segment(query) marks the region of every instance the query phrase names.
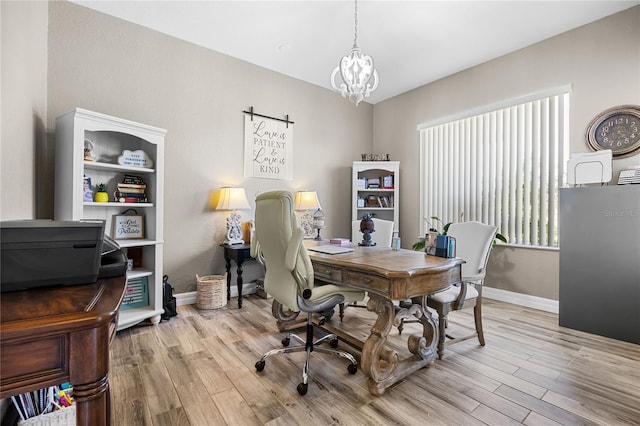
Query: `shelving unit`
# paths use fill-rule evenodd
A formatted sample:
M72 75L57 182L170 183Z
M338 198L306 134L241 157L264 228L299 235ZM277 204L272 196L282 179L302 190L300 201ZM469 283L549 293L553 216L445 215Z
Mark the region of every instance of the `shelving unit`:
M128 209L135 209L138 215L144 215L144 239L117 240L122 248L140 247L142 251L141 266L127 272L127 279L148 277L148 305L119 312L118 331L148 319L157 325L163 312L162 294L163 260L163 219L164 165L164 141L166 130L78 108L56 119L56 154L55 219L61 220L101 219L106 221L105 230L112 237L112 217ZM122 182L125 175L140 176L145 181L148 203L123 203L115 201L114 195L118 183ZM83 201L83 185L85 176L91 179L91 184L106 183L110 202ZM126 150L143 150L152 162L152 167L137 167L118 164L118 158ZM85 139L92 140L94 161L87 161L84 157Z
M352 221L360 220L365 213L371 213L375 218L394 221L394 232L399 229L399 161L361 161L352 163ZM360 235L352 235L352 242L361 239ZM370 187L378 179L379 188ZM359 205L357 200L365 200ZM387 176L387 182L384 181Z

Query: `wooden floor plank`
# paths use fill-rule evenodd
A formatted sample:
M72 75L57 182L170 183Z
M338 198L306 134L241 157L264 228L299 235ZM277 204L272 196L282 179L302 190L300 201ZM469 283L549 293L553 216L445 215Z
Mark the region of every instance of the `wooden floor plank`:
M513 424L538 425L607 425L640 424L640 346L561 327L557 315L493 300L483 301L483 320L487 345L481 348L475 338L448 347L443 360L438 360L429 368L422 369L390 388L379 398L368 393L364 374L348 375L345 360L317 352L312 354L308 395L299 396L295 388L301 382L305 353L278 355L268 358L264 371L256 372L255 363L264 352L282 346L282 337L271 314L271 301L252 295L245 297L243 309L238 309L235 300L220 309L200 310L193 305L179 306L177 316L154 326L145 323L118 332L111 348L110 379L113 426L267 425L271 426L308 425L471 425L475 424L502 425ZM366 338L376 317L368 310L349 307L342 323L336 315L328 321L331 325ZM407 324L401 335L395 328L388 337L388 347L403 355L407 353L406 337L421 332L419 324ZM452 332L463 332L473 325L472 309L452 314L450 325ZM360 358L356 349L341 342L340 346Z
M245 400L235 388L234 388L218 393L212 397L226 424L240 424L248 426L255 425L262 425L263 423L257 417ZM209 420L209 424L219 424Z

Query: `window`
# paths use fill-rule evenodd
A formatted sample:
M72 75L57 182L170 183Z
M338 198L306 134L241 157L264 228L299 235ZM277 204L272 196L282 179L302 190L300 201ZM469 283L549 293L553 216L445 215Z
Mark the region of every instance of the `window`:
M473 112L438 123L427 123L419 126L421 145L421 215L428 221L431 216L438 216L444 223L475 220L495 225L511 244L528 246L557 247L558 207L558 189L562 184L568 147L569 87L563 87L500 105Z

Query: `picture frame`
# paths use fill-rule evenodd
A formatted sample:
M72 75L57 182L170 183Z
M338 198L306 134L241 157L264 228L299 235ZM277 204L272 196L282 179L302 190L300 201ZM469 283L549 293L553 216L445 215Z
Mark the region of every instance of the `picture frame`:
M425 234L425 250L426 254L435 256L436 254L436 243L438 234L439 233L430 231Z
M145 232L144 227L144 216L135 214L119 214L113 215L112 222L112 237L117 240L134 239L144 239Z
M86 202L92 202L93 200L93 188L91 182L91 178L86 176L84 176L83 181L83 201Z

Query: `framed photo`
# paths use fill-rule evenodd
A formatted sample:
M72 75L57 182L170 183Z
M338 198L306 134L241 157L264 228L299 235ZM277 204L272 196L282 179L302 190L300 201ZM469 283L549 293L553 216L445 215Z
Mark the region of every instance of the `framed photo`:
M426 233L425 238L425 252L429 255L436 255L436 245L438 233L430 231Z
M91 183L91 178L85 176L83 179L83 201L86 202L92 202L93 200L93 189Z
M112 220L113 238L117 240L128 239L144 239L144 216L142 215L120 214L122 215L114 215Z

